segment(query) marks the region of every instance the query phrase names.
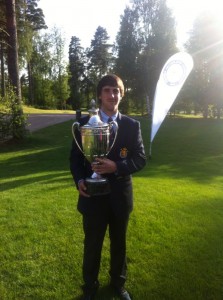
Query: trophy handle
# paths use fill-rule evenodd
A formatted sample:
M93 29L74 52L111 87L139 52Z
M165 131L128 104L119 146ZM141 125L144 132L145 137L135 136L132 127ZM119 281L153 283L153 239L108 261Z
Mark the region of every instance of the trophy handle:
M118 129L118 125L116 121L113 121L109 122L109 130L113 130L115 134L113 141L106 155L107 156L111 150L112 149L117 137Z
M84 153L78 142L76 138L75 131L78 130L80 131L80 123L78 122L74 122L72 126L72 133L74 140L80 151L84 154Z

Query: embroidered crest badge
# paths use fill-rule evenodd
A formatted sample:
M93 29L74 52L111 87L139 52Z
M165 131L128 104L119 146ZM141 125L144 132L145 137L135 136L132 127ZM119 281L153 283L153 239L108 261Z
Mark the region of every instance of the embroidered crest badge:
M120 157L122 158L126 158L127 156L128 151L127 148L123 147L125 148L121 148L120 153Z

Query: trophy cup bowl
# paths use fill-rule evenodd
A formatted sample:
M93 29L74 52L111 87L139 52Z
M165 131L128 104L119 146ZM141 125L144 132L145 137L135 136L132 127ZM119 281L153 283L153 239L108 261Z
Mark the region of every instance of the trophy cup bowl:
M117 123L114 121L110 122L109 124L101 122L101 121L98 115L93 115L89 120L87 124L81 127L79 122L74 122L72 126L72 132L74 140L80 150L84 155L87 160L91 163L98 163L94 160L97 158L102 158L107 156L114 144L117 134ZM110 193L110 187L108 179L94 172L91 177L85 179L86 189L87 187L86 193L92 196L104 195ZM113 142L111 146L109 146L109 138L112 128L116 127L115 137ZM82 147L79 144L76 138L76 132L80 131Z

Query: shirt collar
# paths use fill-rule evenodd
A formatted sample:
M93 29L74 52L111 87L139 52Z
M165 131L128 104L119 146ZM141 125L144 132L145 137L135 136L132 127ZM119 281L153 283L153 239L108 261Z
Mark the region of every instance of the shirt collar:
M108 119L111 117L106 114L101 110L100 111L100 117L102 121L102 122L107 123L108 123ZM115 121L118 115L118 111L117 113L111 116L112 120Z

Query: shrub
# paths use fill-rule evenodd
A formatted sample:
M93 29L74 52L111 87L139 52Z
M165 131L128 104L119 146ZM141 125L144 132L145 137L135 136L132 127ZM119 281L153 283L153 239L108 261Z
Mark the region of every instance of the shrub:
M23 113L21 104L19 103L16 95L11 88L8 88L7 92L5 97L1 97L0 100L0 141L1 141L13 138L14 139L22 139L26 135L27 129L26 131L27 117Z

